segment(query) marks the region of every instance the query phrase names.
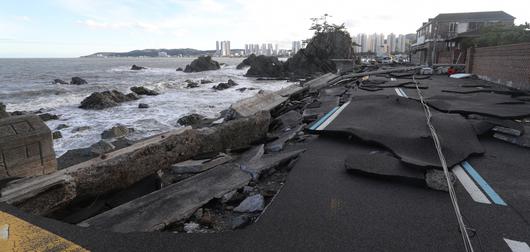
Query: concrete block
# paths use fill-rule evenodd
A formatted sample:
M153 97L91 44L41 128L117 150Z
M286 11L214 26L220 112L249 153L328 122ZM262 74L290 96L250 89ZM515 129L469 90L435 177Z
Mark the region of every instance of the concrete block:
M57 170L57 163L53 146L51 131L37 115L23 115L21 116L16 116L0 119L0 179L12 177L27 177L47 174Z

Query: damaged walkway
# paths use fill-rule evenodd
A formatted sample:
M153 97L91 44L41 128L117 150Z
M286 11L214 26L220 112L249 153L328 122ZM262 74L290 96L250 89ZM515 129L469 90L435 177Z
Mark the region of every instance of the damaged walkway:
M27 214L5 204L0 205L0 209L27 220L80 245L88 250L109 251L322 251L462 251L463 247L448 193L429 189L423 184L400 180L351 174L345 169L345 160L354 156L384 155L395 159L388 149L393 143L382 146L367 143L361 139L345 137L339 134L326 134L307 144L306 149L288 176L286 184L256 223L242 230L213 234L178 234L154 232L148 233L115 233L91 228L82 228ZM475 251L515 251L514 246L524 249L530 241L530 177L528 149L478 133L470 140L473 147L480 141L481 148L463 149L470 153L455 153L454 164L466 159L462 164L464 173L490 203L476 202L460 177L455 187L463 216L470 232ZM415 90L404 88L395 91L394 87L371 91L344 87L345 92L328 91L329 96L349 96L366 98L375 94L391 95L393 99L402 100L398 96L415 98ZM424 93L429 97L442 94L444 88L457 87L468 80L451 80L446 77L434 76L430 79L421 80L422 85L427 86ZM433 165L433 159L423 160L416 155L423 148L415 148L403 154L410 163L418 166ZM366 127L394 130L407 130L395 121L383 126L384 120L374 125L367 124ZM345 108L340 114L326 116L343 123L353 119ZM484 181L505 204L499 204L496 198L485 187ZM336 98L333 102L330 110L341 111ZM361 159L353 159L352 166L357 167L362 166ZM419 129L425 126L414 125L422 121L417 118L409 122ZM334 127L333 123L327 123L322 129ZM358 133L362 128L357 127L353 133ZM479 182L477 173L484 182ZM398 116L406 117L406 112ZM407 134L401 138L407 140Z

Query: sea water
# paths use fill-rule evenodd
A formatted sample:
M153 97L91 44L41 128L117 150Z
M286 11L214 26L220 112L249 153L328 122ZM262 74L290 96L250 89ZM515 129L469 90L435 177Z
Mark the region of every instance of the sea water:
M45 112L59 115L59 119L45 122L53 132L61 124L67 124L68 128L61 129L62 138L54 140L54 147L58 157L68 150L87 147L99 141L101 132L119 123L135 129L134 133L128 138L136 140L164 132L181 126L176 121L181 117L190 113L196 113L213 118L233 103L241 99L252 96L260 90L277 90L292 84L284 81L259 81L254 78L243 77L247 69L238 70L235 66L243 60L239 58L222 58L214 59L224 64L220 70L191 73L176 71L178 67L185 68L194 58L73 58L69 59L0 59L0 99L7 107L7 111L33 111L41 109ZM161 94L157 96L142 96L139 100L123 103L118 106L102 110L87 110L78 108L82 100L94 92L114 89L128 94L131 86L143 86L157 91ZM88 81L87 85L73 85L53 84L53 79L62 79L68 82L76 75ZM213 85L233 79L239 86L220 91L212 89ZM213 83L201 85L197 88L186 88L188 79L198 82L202 79L212 80ZM149 68L141 71L129 70L133 64ZM138 109L138 103L145 103L150 106L146 109ZM236 88L251 87L257 89L240 92ZM73 129L86 126L90 128L83 131L73 131Z

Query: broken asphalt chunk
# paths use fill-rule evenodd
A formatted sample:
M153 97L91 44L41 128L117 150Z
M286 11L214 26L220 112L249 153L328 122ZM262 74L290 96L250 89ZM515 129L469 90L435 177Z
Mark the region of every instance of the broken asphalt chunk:
M417 101L396 96L368 95L361 97L357 97L323 130L315 131L320 134L330 134L348 136L352 136L365 142L386 147L404 162L417 166L430 167L442 167L429 130L426 124L426 117L422 105ZM448 166L452 166L464 160L471 154L479 154L484 152L475 132L467 120L457 114L448 114L431 110L432 116L432 122L437 131Z

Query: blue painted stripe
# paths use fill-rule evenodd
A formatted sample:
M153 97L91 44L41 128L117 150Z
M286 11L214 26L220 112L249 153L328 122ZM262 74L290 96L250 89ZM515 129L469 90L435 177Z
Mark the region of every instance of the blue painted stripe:
M493 189L479 174L467 161L461 162L463 167L467 172L484 191L490 198L495 204L499 205L508 206L505 202Z
M315 123L308 129L313 130L314 130L323 123L335 112L340 108L338 107L336 107L334 108L323 116L322 118Z

